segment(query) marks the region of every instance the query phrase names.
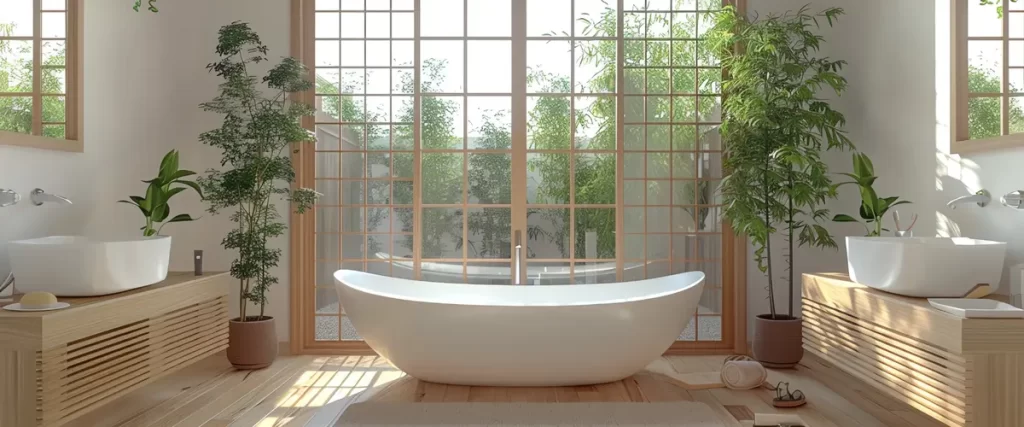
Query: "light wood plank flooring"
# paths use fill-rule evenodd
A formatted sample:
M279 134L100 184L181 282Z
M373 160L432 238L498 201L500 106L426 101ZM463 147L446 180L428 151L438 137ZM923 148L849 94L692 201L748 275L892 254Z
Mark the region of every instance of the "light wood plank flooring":
M809 356L796 370L771 371L769 381L789 381L808 395L809 404L796 410L778 410L770 406L774 393L768 390L736 391L726 389L688 390L679 387L661 373L643 372L623 381L595 386L542 388L467 387L421 382L393 368L383 358L367 356L282 356L271 368L253 372L233 371L222 355L215 355L105 406L75 421L71 426L168 426L315 427L328 426L350 403L360 401L405 402L555 402L632 401L636 402L699 401L710 405L728 426L751 426L753 413L792 411L814 427L881 426L938 427L938 423L907 406L887 398L825 363ZM725 356L667 356L661 364L681 373L717 371Z

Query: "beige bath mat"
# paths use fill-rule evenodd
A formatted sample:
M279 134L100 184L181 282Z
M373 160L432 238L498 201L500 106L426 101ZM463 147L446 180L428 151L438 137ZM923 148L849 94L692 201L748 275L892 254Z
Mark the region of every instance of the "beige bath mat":
M357 403L347 408L335 426L340 427L385 426L601 426L675 426L698 427L725 427L708 405L697 402L645 403L371 403Z

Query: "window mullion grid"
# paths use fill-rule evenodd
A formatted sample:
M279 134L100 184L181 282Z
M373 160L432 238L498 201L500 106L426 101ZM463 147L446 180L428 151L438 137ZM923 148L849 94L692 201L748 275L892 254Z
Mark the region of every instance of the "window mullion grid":
M42 121L43 117L42 98L42 46L42 0L33 0L33 38L32 42L33 46L32 87L32 104L33 108L32 119L32 135L42 135Z
M674 21L675 13L671 11L668 15L670 41L669 42L669 50L668 63L669 67L667 92L669 96L669 108L668 141L669 156L668 169L669 212L670 234L674 228L675 204L673 187L674 183L674 172L673 168L674 164L675 148L673 143L675 114L674 113L674 73L675 69L673 68L675 43L672 38L674 35ZM671 274L675 272L674 267L674 240L669 233L668 244L668 272ZM674 10L675 4L672 4Z
M1001 21L1003 34L1002 41L1003 46L1002 51L1003 56L1002 61L1001 104L1002 115L1001 126L1001 135L1010 135L1010 122L1012 119L1010 112L1009 79L1010 75L1009 60L1009 49L1010 45L1009 38L1009 32L1010 0L1002 0L1002 14Z
M616 280L622 283L624 272L625 245L624 222L624 196L623 192L624 186L624 139L625 105L624 46L624 0L617 0L616 5L617 23L616 46L616 88L615 95L617 99L616 126L616 205L615 213L616 221L615 229L616 233Z
M651 65L652 58L648 55L649 50L648 45L649 29L650 25L649 20L650 14L644 12L643 16L644 20L643 31L643 43L641 44L644 70L642 83L643 103L643 120L645 124L643 126L644 155L643 170L643 179L642 183L644 188L643 195L644 204L643 217L643 244L642 251L643 265L642 270L644 279L648 278L648 255L647 250L648 226L647 226L651 208L648 207L649 201L647 197L647 188L649 181L648 163L647 159L650 154L648 151L649 144L648 137L650 126L648 123L648 109L650 105L650 99L648 91L648 71L647 66Z
M576 96L577 91L576 82L576 46L578 42L575 38L576 34L575 10L576 0L570 0L570 28L569 32L570 40L570 72L569 109L570 113L569 122L569 153L568 157L569 167L569 233L571 245L569 252L569 283L575 284L576 257L575 253L577 236L576 231L576 181L575 177L576 161L576 116Z
M469 166L468 141L469 137L468 124L468 91L468 45L469 39L468 28L469 0L463 0L462 10L463 22L463 36L461 40L463 47L462 74L463 82L462 96L463 100L462 107L462 153L462 192L461 196L462 222L462 260L463 282L468 284L468 265L466 261L469 257L469 246L468 242L469 228L469 208L468 204L469 196L469 185L468 172Z

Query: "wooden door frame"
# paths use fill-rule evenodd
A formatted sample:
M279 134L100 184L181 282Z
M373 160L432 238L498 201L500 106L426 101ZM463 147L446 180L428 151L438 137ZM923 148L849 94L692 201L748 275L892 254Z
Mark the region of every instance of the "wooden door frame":
M290 314L290 349L293 354L339 354L362 355L375 354L364 341L315 341L315 291L315 267L316 252L315 241L315 215L297 214L293 208L290 217ZM746 269L747 240L736 235L728 224L723 223L722 240L723 254L730 254L722 258L722 298L724 303L721 316L723 327L721 341L676 342L665 354L699 354L746 353L747 344ZM291 0L291 56L310 66L308 77L315 80L315 62L313 17L315 0ZM315 148L309 144L296 144L292 152L292 159L296 172L295 187L313 187L315 183ZM315 100L313 91L294 95L294 99L312 105ZM622 221L621 185L616 206L618 223ZM314 129L314 117L305 117L302 123L308 129ZM734 3L744 11L746 0L726 0ZM415 49L416 64L420 63L418 43ZM414 174L418 176L419 162L414 160ZM420 144L416 144L414 157L418 160ZM419 179L414 181L414 191L418 193ZM419 78L419 67L414 64L417 82ZM622 126L619 124L618 139L622 140ZM618 167L619 181L622 175L621 160ZM415 23L419 25L417 7ZM617 255L617 262L621 263L622 257ZM419 132L418 126L414 126L414 132ZM619 71L620 83L623 72ZM413 203L419 204L417 196ZM621 224L617 224L617 229L621 230ZM418 104L415 113L418 118ZM414 239L420 235L414 232Z

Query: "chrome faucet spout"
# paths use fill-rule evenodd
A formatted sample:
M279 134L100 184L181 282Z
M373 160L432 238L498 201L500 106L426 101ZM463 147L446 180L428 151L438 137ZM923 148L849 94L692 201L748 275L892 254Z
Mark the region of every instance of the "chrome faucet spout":
M961 204L974 203L981 207L987 206L991 201L991 194L986 190L981 190L973 195L962 196L954 199L947 203L947 206L952 209L956 209L956 206Z
M39 206L45 203L53 203L71 205L72 201L65 197L48 193L38 187L30 193L30 198L34 206Z

